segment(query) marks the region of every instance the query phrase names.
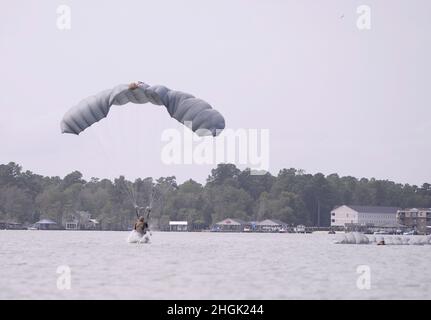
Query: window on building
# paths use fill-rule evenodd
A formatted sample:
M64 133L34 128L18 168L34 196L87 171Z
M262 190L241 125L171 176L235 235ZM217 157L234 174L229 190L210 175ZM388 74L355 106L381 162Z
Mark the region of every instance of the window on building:
M330 220L333 222L331 223L335 223L335 219Z

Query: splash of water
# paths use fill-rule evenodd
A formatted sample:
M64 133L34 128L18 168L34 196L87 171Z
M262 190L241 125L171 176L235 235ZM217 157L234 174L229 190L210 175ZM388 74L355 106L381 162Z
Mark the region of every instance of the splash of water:
M345 244L366 244L370 243L370 239L365 235L361 233L357 232L350 232L352 233L340 234L338 236L338 240L337 238L336 243Z
M127 242L130 243L150 243L151 241L151 234L152 233L148 232L143 236L138 232L136 230L132 230L127 239Z
M378 243L384 241L385 245L431 245L431 236L395 236L389 235L385 236L381 235L377 236L368 236L364 234L357 232L351 232L353 233L339 234L335 243L340 244L365 244Z

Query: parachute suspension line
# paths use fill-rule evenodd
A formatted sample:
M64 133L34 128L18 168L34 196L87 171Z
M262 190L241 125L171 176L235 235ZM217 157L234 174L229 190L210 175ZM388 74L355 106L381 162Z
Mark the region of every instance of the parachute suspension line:
M150 216L151 212L151 208L150 210L146 210L147 212L147 214L146 219L148 223Z
M135 197L133 193L133 190L131 186L130 186L131 182L129 182L130 184L126 183L129 181L125 181L126 189L126 191L134 207L138 206L137 205Z
M154 197L156 190L153 185L152 190L150 194L149 205L149 210L147 210L147 218L146 216L147 221L149 220L151 212L154 199Z
M127 194L129 198L129 199L133 205L134 206L135 206L135 202L132 194L131 194L129 189L128 188L127 186L126 188Z
M136 205L138 205L138 199L139 201L137 194L137 193L133 184L131 184L131 191Z
M133 183L131 181L130 183L130 189L132 196L134 200L134 202L137 206L137 200L138 200L136 196L136 194Z
M149 203L149 207L152 208L154 197L155 192L155 188L153 186L150 196Z

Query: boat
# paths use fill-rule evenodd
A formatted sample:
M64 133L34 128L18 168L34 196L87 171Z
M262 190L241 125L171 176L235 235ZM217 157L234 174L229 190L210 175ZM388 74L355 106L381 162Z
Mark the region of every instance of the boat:
M383 230L379 230L379 231L374 232L374 235L388 235L389 233L388 232Z
M299 225L295 228L295 232L298 233L306 233L306 229L304 225Z

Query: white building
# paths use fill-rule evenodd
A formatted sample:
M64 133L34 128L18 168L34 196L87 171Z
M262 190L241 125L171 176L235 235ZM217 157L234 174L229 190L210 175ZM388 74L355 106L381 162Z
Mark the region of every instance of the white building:
M424 234L428 234L431 230L431 215L431 208L412 208L408 209L399 210L397 214L397 220L401 225L412 228L420 233Z
M186 221L169 221L169 230L172 231L188 231L188 222Z
M100 225L99 221L96 220L91 218L91 214L87 212L83 211L73 211L75 212L71 212L66 215L64 220L63 221L63 226L64 224L66 230L95 230L99 229Z
M267 219L256 223L256 230L263 232L278 232L283 228L287 228L287 223L274 219Z
M347 224L370 225L377 227L396 227L400 225L397 222L397 211L401 208L393 207L369 206L343 205L332 210L331 215L331 227L343 227Z

